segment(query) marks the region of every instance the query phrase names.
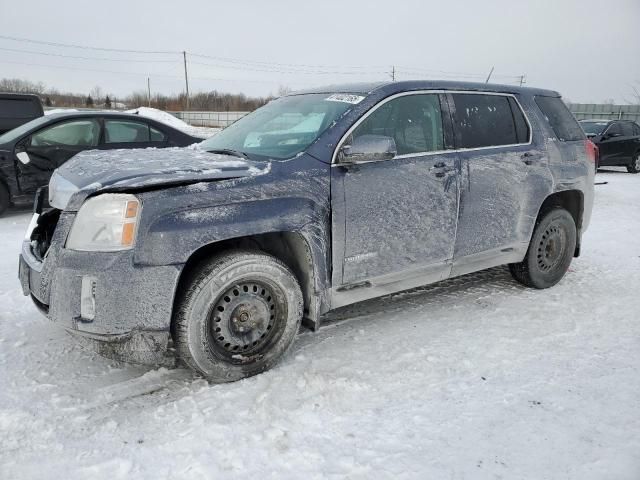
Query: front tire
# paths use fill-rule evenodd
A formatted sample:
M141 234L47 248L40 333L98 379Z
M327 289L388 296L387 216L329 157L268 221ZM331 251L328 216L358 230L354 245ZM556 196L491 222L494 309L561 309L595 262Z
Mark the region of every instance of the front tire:
M558 283L564 275L568 269L574 254L577 238L577 231L574 219L568 211L559 207L553 209L544 215L536 224L526 256L522 262L509 265L512 276L519 282L529 287L540 289L548 288Z
M630 173L635 174L640 173L640 153L636 153L632 159L631 163L627 166L627 171Z
M183 292L179 293L172 329L177 355L183 362L213 382L231 382L260 373L270 368L282 357L292 344L300 325L303 313L303 299L300 287L294 275L286 265L276 258L261 252L243 251L232 251L216 257L199 267L190 275Z

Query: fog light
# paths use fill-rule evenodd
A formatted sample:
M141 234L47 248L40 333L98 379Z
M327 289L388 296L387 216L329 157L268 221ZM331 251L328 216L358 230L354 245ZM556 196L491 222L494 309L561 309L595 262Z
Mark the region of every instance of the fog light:
M93 321L95 317L95 298L97 282L96 277L86 276L82 276L81 296L80 315L82 320L89 321Z

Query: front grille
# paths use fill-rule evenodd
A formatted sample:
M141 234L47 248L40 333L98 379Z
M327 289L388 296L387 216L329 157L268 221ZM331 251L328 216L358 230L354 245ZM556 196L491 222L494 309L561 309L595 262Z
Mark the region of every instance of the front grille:
M43 261L51 245L51 242L59 220L61 211L57 209L51 209L38 217L38 222L31 235L30 240L32 252L33 254L38 260Z

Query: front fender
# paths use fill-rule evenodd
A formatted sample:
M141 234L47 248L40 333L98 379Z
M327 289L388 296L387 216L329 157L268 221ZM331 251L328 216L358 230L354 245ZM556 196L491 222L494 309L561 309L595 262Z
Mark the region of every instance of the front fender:
M138 233L138 246L135 258L136 263L146 265L184 264L194 252L203 246L226 240L260 234L285 231L296 232L309 231L309 224L322 223L324 215L309 199L299 198L274 199L188 209L170 213L155 219L144 232Z

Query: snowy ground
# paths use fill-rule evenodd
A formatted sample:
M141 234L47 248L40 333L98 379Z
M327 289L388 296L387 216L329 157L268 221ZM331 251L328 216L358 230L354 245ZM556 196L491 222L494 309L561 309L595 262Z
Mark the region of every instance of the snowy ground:
M523 289L501 268L345 309L317 334L301 333L292 352L275 370L235 384L211 385L184 370L154 370L117 364L82 350L71 338L46 321L20 292L16 270L19 245L30 215L16 212L0 221L0 478L128 479L341 478L409 479L639 479L640 468L640 176L611 171L597 176L596 199L592 224L584 239L583 257L575 260L566 279L549 291Z

